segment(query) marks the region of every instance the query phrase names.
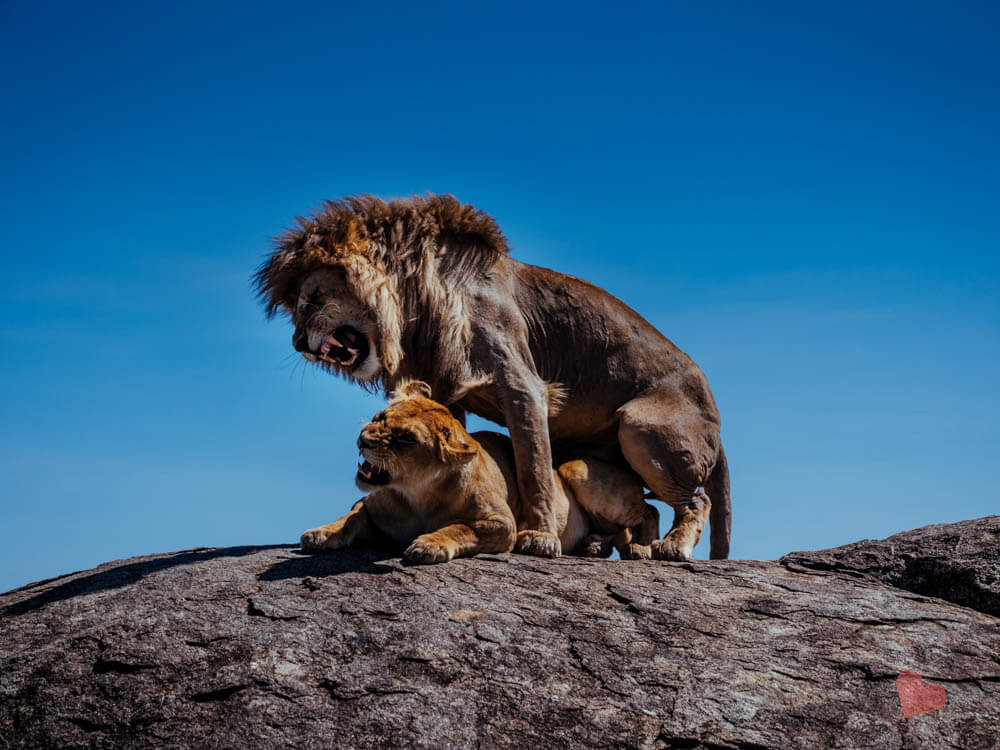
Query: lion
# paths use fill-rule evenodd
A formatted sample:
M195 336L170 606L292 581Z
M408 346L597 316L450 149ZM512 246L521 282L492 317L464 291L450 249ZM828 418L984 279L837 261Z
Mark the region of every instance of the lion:
M447 194L387 201L368 195L331 201L279 238L276 249L256 272L255 283L270 317L282 309L294 322L293 347L307 359L373 390L390 391L405 380L423 380L460 421L468 411L509 428L523 513L518 522L516 551L552 557L561 553L556 516L557 492L551 468L559 458L589 456L634 471L654 496L674 508L673 525L664 538L652 543L651 554L658 559L687 560L711 516L710 558L728 558L731 526L729 471L721 440L719 411L703 373L688 356L622 301L584 280L514 260L494 219ZM549 397L554 390L565 395L563 406L554 410Z
M357 442L363 459L354 481L367 494L344 516L331 524L306 531L301 538L302 549L311 552L332 550L360 542L390 541L407 546L402 556L410 562L425 564L445 562L458 556L512 551L522 510L510 440L499 433L484 431L471 435L446 407L432 399L429 385L416 380L396 390L389 405L364 427ZM556 529L562 549L587 557L607 556L613 543L624 557L640 557L658 535L658 510L644 501L642 484L632 472L589 458L566 461L553 471Z

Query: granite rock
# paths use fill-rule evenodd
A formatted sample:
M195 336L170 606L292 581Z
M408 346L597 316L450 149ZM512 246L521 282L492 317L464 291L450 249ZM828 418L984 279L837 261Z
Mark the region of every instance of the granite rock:
M922 529L824 551L791 553L778 561L604 561L484 555L433 566L411 566L380 550L350 550L319 556L302 555L294 546L214 548L132 558L0 594L0 748L615 748L777 749L794 748L1000 748L1000 611L998 595L1000 515ZM947 690L947 704L940 710L904 719L896 689L897 675L908 668Z

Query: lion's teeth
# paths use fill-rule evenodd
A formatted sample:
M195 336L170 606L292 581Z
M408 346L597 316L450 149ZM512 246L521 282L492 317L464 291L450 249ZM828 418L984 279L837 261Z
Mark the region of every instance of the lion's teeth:
M332 346L332 342L327 337L321 344L319 351L320 356L325 357L328 353Z
M331 348L337 347L338 348L344 348L340 341L332 335L327 335L322 341L320 349L320 355L324 356L329 352Z

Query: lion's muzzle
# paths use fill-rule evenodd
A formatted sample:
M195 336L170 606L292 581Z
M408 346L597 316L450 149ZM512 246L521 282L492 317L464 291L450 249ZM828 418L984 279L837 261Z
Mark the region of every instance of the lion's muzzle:
M323 335L304 327L297 328L293 336L293 347L311 362L323 362L354 371L368 359L370 352L370 345L366 336L360 331L349 325L342 325L331 334ZM310 342L317 342L315 346L311 346Z
M311 352L309 348L309 336L307 330L303 327L298 327L293 333L292 341L294 349L311 361L315 361L318 359Z

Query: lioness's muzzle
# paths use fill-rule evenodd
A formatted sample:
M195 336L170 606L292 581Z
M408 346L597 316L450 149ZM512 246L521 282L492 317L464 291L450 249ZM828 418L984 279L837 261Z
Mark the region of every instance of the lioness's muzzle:
M387 470L372 465L368 460L365 460L359 463L356 479L361 481L369 485L377 486L387 484L393 479Z

